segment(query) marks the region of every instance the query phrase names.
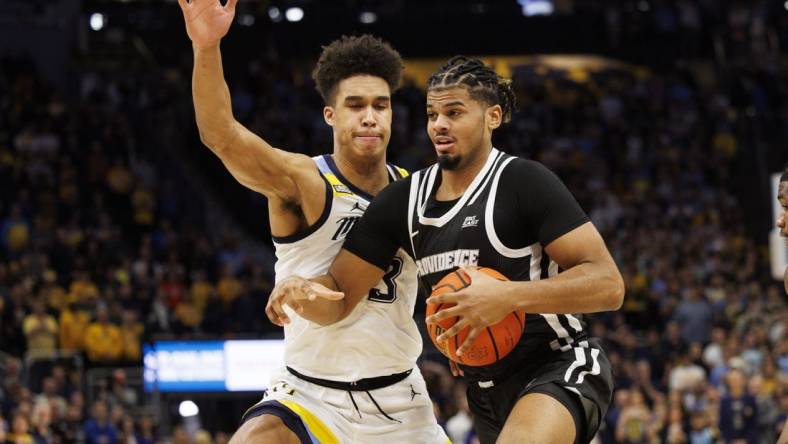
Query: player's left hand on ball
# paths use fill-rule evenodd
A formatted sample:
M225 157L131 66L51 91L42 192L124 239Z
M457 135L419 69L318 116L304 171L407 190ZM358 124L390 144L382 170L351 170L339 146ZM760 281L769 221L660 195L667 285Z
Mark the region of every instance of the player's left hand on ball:
M464 327L470 327L470 331L466 339L457 351L457 355L462 355L484 329L499 322L506 316L513 311L513 307L502 303L501 294L506 282L497 280L481 272L475 267L462 267L462 269L471 278L471 284L467 287L456 292L445 293L428 298L427 302L432 304L455 303L455 306L441 310L426 319L427 323L435 323L440 320L457 316L458 320L454 325L435 339L440 342L445 341L459 333Z
M332 290L321 284L296 276L291 276L281 281L276 285L269 298L266 308L266 314L271 322L279 326L289 323L290 319L284 309L284 305L288 305L297 312L304 312L302 301L314 301L319 298L329 300L340 300L344 298L344 293Z

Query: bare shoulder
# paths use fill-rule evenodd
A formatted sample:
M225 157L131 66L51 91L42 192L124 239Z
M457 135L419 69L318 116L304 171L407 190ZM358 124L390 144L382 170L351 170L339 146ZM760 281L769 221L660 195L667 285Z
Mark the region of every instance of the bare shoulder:
M289 176L296 182L296 186L303 191L303 187L318 185L322 187L322 181L320 172L314 159L302 153L296 153L280 150L283 156L284 164Z
M282 152L286 160L288 161L289 167L295 170L302 171L308 170L313 172L314 174L318 174L315 161L307 155L300 153L295 152L291 152L277 148Z

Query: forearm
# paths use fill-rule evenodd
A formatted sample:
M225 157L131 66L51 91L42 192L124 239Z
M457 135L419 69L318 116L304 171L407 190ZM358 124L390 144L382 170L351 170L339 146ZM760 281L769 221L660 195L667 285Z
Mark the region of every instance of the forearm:
M229 145L235 135L235 120L233 115L230 92L223 75L222 62L220 48L218 44L216 46L205 48L194 47L194 64L192 84L192 91L196 118L201 140L216 153L225 147Z
M591 263L584 263L573 267L551 278L534 281L513 281L505 282L504 298L514 308L530 313L557 313L561 314L580 313L589 313L616 310L620 307L623 300L624 288L623 282L617 269Z
M339 300L330 300L321 298L317 298L313 301L307 300L300 301L303 311L296 313L301 317L310 321L324 326L332 324L340 320L345 317L346 303L345 299ZM324 275L309 279L310 281L321 284L332 290L339 290L335 281L329 274Z

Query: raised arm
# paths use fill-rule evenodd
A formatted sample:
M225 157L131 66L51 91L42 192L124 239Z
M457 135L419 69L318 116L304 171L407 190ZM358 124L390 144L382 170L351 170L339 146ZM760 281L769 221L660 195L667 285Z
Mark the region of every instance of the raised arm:
M227 33L234 17L237 0L228 0L224 7L219 0L178 0L184 16L187 32L193 44L194 62L192 89L196 118L201 140L207 146L219 157L229 171L241 184L270 198L277 197L286 200L298 199L299 195L316 192L324 185L314 167L304 168L310 161L305 155L289 153L275 148L240 124L233 116L230 92L223 75L220 41Z

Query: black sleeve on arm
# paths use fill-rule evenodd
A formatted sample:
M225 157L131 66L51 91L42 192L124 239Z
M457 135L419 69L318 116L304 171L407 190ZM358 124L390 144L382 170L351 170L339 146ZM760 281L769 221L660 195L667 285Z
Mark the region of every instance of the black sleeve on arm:
M343 244L343 248L383 270L387 270L396 252L402 244L403 233L406 237L407 210L410 180L400 180L389 185L376 196L368 207L363 216L355 225Z
M540 244L546 246L556 239L589 221L588 217L574 197L562 181L551 171L543 165L537 162L517 158L507 169L512 168L506 175L510 181L517 182L510 185L518 189L518 204L520 211L529 222L530 227L536 232Z

